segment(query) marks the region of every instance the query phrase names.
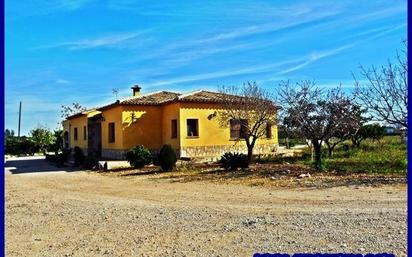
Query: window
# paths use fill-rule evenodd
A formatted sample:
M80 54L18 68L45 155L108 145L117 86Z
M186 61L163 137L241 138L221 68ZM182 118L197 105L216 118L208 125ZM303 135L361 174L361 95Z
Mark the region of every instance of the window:
M268 122L267 124L266 122L266 137L267 139L271 139L272 137L272 124Z
M87 140L87 129L85 125L83 128L83 139L86 140Z
M187 119L187 136L190 137L197 137L199 136L198 125L198 119Z
M112 122L108 124L108 129L109 143L114 143L115 141L115 124L116 123Z
M78 130L76 126L74 129L74 140L77 140L78 138Z
M174 118L171 122L171 138L177 138L177 120L175 119Z
M248 124L247 120L243 119L239 120L230 120L230 138L233 139L237 139L245 137L247 133L247 124Z

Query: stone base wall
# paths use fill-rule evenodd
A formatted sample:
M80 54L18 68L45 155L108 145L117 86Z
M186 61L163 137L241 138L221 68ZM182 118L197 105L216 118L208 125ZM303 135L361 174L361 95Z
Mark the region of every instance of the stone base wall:
M101 156L101 157L105 159L116 160L123 160L125 159L125 155L127 151L126 150L116 149L102 149Z
M235 152L247 154L247 150L246 146L242 145L236 145L232 146L203 146L185 147L181 147L178 152L179 158L188 158L202 160L207 160L214 161L219 160L222 155L227 152ZM263 144L261 145L255 145L253 152L254 155L268 155L275 154L278 150L278 145L270 144Z
M233 146L202 146L182 147L179 149L175 149L178 158L188 158L196 160L213 161L219 160L222 155L227 152L235 152L247 154L247 150L246 146L242 145L235 145ZM253 152L254 155L272 155L277 153L279 149L279 145L269 144L263 144L261 145L255 145ZM102 149L102 158L112 160L125 160L125 155L128 150L112 149ZM154 154L159 151L151 150Z

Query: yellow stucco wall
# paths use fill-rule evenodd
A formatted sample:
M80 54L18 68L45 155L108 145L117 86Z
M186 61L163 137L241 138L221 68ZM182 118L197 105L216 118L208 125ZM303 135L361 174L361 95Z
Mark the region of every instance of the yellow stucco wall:
M180 130L181 146L201 146L234 145L245 144L244 140L238 141L230 140L230 130L229 125L224 128L220 127L217 117L208 120L208 116L215 113L219 107L214 104L186 103L181 103L180 114ZM199 133L199 137L195 138L191 138L187 136L187 119L198 119ZM272 125L272 138L270 139L263 138L258 140L255 144L278 144L277 131L277 127Z
M123 141L122 119L122 111L123 107L121 106L118 106L102 111L102 116L103 114L104 121L101 122L101 133L102 137L101 139L102 149L124 149L123 145L124 139ZM116 123L115 124L115 141L113 142L109 142L109 123L111 123L112 122Z
M179 135L180 127L179 120L180 114L179 110L180 106L180 103L174 103L161 107L163 108L162 119L163 124L162 129L162 140L163 144L170 144L173 148L178 149L180 146L180 140ZM172 122L173 118L177 120L177 138L172 138Z
M72 148L76 146L77 146L84 149L88 147L87 134L87 117L88 116L85 115L71 119L68 121L69 133L69 137L70 147ZM78 131L78 136L76 141L74 138L74 130L76 127ZM84 126L86 126L86 141L84 138Z
M123 140L123 149L127 150L134 146L139 144L143 145L147 148L157 150L162 146L162 110L161 106L124 106L122 110L123 121L121 122L122 126ZM134 113L136 118L137 118L135 122L130 122L130 113Z

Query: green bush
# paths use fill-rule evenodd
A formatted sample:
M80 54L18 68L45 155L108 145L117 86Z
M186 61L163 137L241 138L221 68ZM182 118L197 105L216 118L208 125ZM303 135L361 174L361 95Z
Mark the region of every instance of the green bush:
M326 162L325 158L321 158L319 165L318 167L315 161L313 162L312 163L312 167L318 170L319 171L326 171L328 168L327 162Z
M75 146L73 150L74 166L76 167L80 166L84 161L85 160L85 156L81 148L76 146L76 148Z
M46 160L57 164L59 165L63 165L68 159L70 155L71 151L70 149L64 149L63 152L56 154L46 154Z
M163 146L160 151L158 157L158 161L163 171L170 171L175 167L177 159L176 154L171 145L163 145Z
M83 168L84 166L84 168L92 170L97 168L98 164L98 158L97 158L93 156L87 156L84 161L82 165Z
M31 134L31 138L42 153L46 154L47 151L50 146L55 142L55 138L53 133L47 128L42 126L39 126L31 131L30 134Z
M226 170L236 170L239 168L244 169L248 168L249 164L248 160L247 155L240 153L234 153L228 152L223 155L222 156L219 162L220 162L221 166Z
M6 154L17 155L32 155L35 153L39 151L39 149L35 143L32 139L28 137L23 136L21 137L9 137L6 139L5 146L5 150Z
M63 131L61 130L56 130L53 132L54 138L53 143L47 146L47 151L51 152L55 152L56 154L56 155L61 151L63 150Z
M68 159L69 158L71 153L71 149L65 149L61 152L63 153L58 154L58 156L57 161L59 165L63 165Z
M152 159L152 155L150 151L148 149L141 145L137 145L129 150L126 154L126 159L132 166L136 168L140 168L151 163Z

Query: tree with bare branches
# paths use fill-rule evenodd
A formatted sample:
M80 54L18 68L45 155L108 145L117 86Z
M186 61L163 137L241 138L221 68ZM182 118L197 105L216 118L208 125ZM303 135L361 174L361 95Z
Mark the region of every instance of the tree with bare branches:
M366 110L361 108L359 105L355 104L352 99L352 106L349 106L349 111L351 114L341 118L343 118L342 125L336 128L330 137L326 137L324 141L328 149L328 153L329 157L331 157L336 146L348 139L352 139L358 136L363 126L369 119L365 115ZM335 116L332 112L331 118Z
M230 126L240 128L232 133L230 138L237 140L246 142L248 157L248 162L250 163L256 142L259 138L268 137L268 133L271 133L271 128L276 122L277 107L274 102L271 94L258 86L256 82L246 82L240 88L235 86L227 87L223 87L219 90L224 98L222 109L217 112L219 123L221 127L226 127Z
M75 114L78 113L86 111L86 108L82 106L78 103L72 103L71 107L70 105L64 106L66 105L62 105L61 108L61 118L65 119L70 116Z
M331 90L325 91L315 86L314 81L302 81L293 86L290 85L289 81L282 81L280 85L280 90L279 94L282 111L283 120L287 122L284 125L295 131L302 137L310 141L315 153L315 169L322 169L322 144L330 139L343 129L349 129L349 126L357 126L358 118L354 109L353 101L349 97L345 96L339 87Z
M408 95L408 78L407 55L407 42L403 41L403 50L398 54L395 62L388 61L388 64L383 66L379 69L373 66L370 68L365 68L364 66L360 66L360 76L368 82L363 83L354 76L356 87L354 93L358 101L371 112L375 120L398 126L408 127L407 117Z

